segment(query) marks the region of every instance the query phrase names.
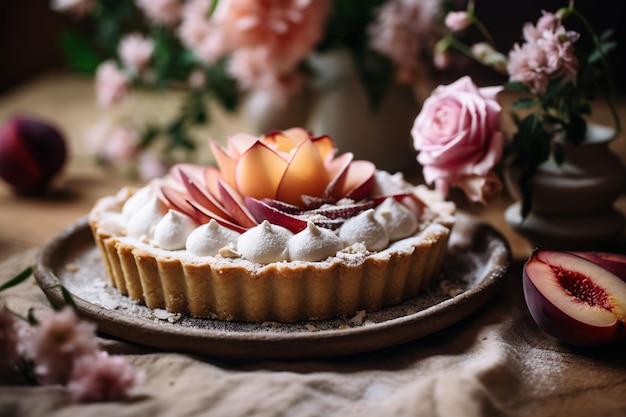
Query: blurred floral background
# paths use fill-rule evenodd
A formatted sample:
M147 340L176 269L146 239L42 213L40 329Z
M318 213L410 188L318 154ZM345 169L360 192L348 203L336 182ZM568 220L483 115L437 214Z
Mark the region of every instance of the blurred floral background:
M201 128L212 123L215 110L230 112L237 110L249 114L255 102L267 112L269 107L277 107L275 113L293 113L290 118L279 120L265 114L266 123L251 124L260 133L269 127L278 128L308 124L332 134L333 125L311 123L309 104L324 85L324 57L335 51L348 52L369 111L395 114L396 119L386 121L387 126L399 125L407 133L421 103L434 85L450 82L467 72L480 84L504 82L503 76L459 55L442 70L433 66L433 47L444 31L443 18L448 10L465 8L464 0L361 0L292 1L283 15L248 8L250 2L236 1L227 10L219 5L225 3L206 0L175 1L69 0L3 1L0 7L0 40L5 59L15 65L3 65L0 71L0 91L6 91L48 69L65 69L95 77L95 99L103 108L120 107L120 112L110 113L85 133L85 144L103 165L119 165L123 169L141 167L141 172L132 174L147 178L159 175L173 162L199 158L198 146L205 142L206 133ZM497 37L498 50L508 50L520 38L519 29L525 21L536 21L538 10L565 7L564 1L531 1L505 5L496 0L478 0L476 7L484 22ZM611 27L618 28L615 37L623 49L624 31L620 27L614 1L602 0L591 5L581 2L578 7L600 32ZM410 93L402 95L408 115L400 120L394 110L385 110L386 102L398 85ZM154 117L162 112L155 98L146 91L176 96L176 104L166 117ZM620 74L626 67L624 50L613 52L614 74ZM371 141L365 136L368 130L380 136L379 132L368 126L359 132L361 143L345 145L357 150ZM154 107L151 117L136 117L139 108ZM404 140L406 147L398 149L412 162L408 139ZM366 124L362 113L350 116L359 122L351 126ZM336 71L345 68L347 60L334 62ZM617 88L623 92L626 82L617 76ZM325 108L334 109L332 102L324 101Z

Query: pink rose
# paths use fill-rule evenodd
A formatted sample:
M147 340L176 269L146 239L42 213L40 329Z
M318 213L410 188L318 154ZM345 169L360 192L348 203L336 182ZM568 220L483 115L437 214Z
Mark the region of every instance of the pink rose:
M501 106L495 97L502 87L478 88L469 77L465 76L450 85L437 87L423 105L421 112L417 117L411 132L414 140L414 147L419 152L417 160L422 164L425 181L429 184L434 183L437 189L446 196L450 187L456 186L473 191L467 195L473 201L485 201L495 188L500 187L493 182L499 180L492 175L492 170L501 158L504 141L499 126ZM479 182L480 178L488 179L488 182Z

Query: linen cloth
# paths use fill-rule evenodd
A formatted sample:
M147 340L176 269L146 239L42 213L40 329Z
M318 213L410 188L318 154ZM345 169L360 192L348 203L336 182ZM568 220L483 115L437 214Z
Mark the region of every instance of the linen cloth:
M149 417L174 416L288 416L292 417L343 416L463 416L467 417L482 416L626 416L626 345L597 349L578 349L562 344L540 330L529 315L523 297L521 285L522 265L518 262L511 265L505 284L497 296L475 313L447 329L408 343L374 352L344 357L286 361L260 361L232 360L158 351L105 337L100 338L102 348L112 354L123 354L134 367L145 372L145 381L126 402L74 404L63 386L40 386L10 385L10 381L0 381L0 417L118 416ZM33 278L1 294L0 297L12 310L24 313L32 307L39 316L52 312L48 302ZM36 250L31 250L8 259L0 265L0 282L4 282L28 265L35 264Z

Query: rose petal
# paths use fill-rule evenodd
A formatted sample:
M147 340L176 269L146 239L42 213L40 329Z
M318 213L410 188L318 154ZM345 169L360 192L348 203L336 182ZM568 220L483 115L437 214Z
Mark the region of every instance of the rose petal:
M288 229L294 233L298 233L306 228L307 224L305 220L300 219L289 213L282 211L277 208L270 205L267 202L252 198L246 196L245 201L246 205L254 217L259 223L265 220L271 221L269 223L280 225Z
M231 157L223 147L213 140L209 140L209 144L216 161L221 173L221 177L231 185L235 185L235 176L236 160Z
M201 206L206 207L211 212L216 214L225 219L230 218L225 209L221 204L210 192L206 185L203 186L203 180L198 179L193 177L187 173L187 167L179 166L176 171L181 181L185 186L192 200L196 202ZM202 172L204 175L204 168Z
M342 194L353 199L359 199L365 197L373 185L374 183L374 174L377 168L371 161L358 160L352 162L348 168L343 190Z
M199 216L202 216L208 219L201 224L208 223L212 219L218 223L224 226L241 233L245 232L248 229L235 223L234 221L222 218L209 211L205 208L193 201L188 201L189 205L196 211Z
M321 195L324 191L329 181L328 175L323 161L318 151L318 149L309 139L299 144L286 169L277 190L276 199L295 205L303 205L302 195L309 195L314 196Z
M241 157L237 163L235 170L235 184L241 195L248 196L260 199L265 198L275 198L277 193L278 188L289 164L275 152L260 142L255 142Z
M299 142L293 140L292 138L280 131L274 131L260 137L260 141L267 146L277 152L287 154L287 155L297 146Z
M316 138L311 139L313 143L318 149L318 151L325 163L330 163L333 159L337 151L337 150L331 137L326 135Z
M227 145L228 151L231 157L236 160L246 151L258 141L258 138L252 135L244 133L241 133L231 136L227 139Z
M218 185L220 192L221 199L223 204L237 224L245 228L255 227L258 224L254 218L254 217L245 206L243 199L233 188L224 181L218 179Z
M180 212L187 215L200 224L207 223L211 217L203 213L199 213L190 203L188 195L185 193L166 186L160 186L157 190L157 194L160 200L169 208Z

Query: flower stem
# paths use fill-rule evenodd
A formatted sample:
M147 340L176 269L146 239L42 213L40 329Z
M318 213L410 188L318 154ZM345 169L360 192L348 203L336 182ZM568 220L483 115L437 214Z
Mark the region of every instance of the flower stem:
M581 22L591 37L594 45L598 50L600 54L603 69L606 75L608 90L604 95L606 101L610 109L614 122L617 136L621 133L621 124L614 99L614 94L615 88L606 56L603 48L596 34L588 20L574 7L574 1L571 0L570 3L568 12L576 16Z
M467 11L470 18L472 22L477 28L481 34L490 45L496 50L496 43L494 38L491 34L487 28L480 19L478 19L474 11L474 1L470 1L468 4L468 8Z

